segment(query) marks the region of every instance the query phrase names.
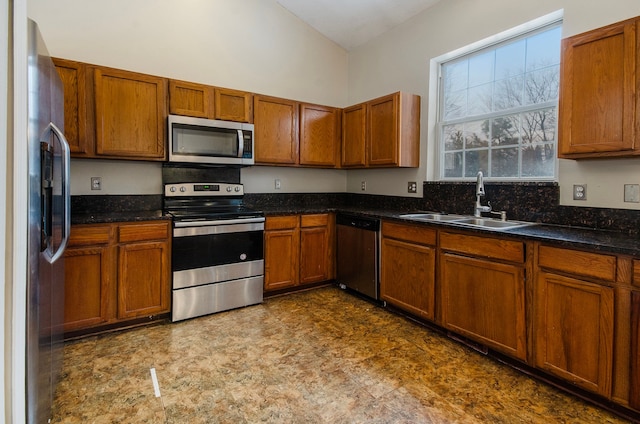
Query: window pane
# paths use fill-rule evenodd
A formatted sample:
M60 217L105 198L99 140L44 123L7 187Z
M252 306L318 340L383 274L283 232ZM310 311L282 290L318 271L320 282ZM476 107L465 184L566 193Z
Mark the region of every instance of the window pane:
M525 67L525 40L519 40L519 41L511 43L497 49L496 50L496 54L495 75L496 79L502 79L523 74Z
M467 112L467 90L462 90L464 91L459 91L450 93L449 95L445 97L444 112L444 120L449 120L458 118L466 116Z
M492 146L518 145L520 141L520 135L519 131L520 127L518 114L512 116L500 117L492 119L491 122Z
M458 178L462 177L462 152L454 152L452 153L445 153L444 158L444 173L445 177L450 178Z
M555 173L555 145L547 143L548 144L541 144L525 146L522 147L522 177L553 177Z
M495 54L493 50L488 52L469 58L469 87L471 87L491 82L494 78L494 58Z
M518 177L518 155L519 147L514 147L512 148L501 148L492 150L491 155L491 177Z
M555 141L556 127L557 123L556 116L556 112L555 108L549 108L538 111L522 114L522 141L523 145L539 142Z
M560 62L560 45L559 41L561 36L561 27L556 27L549 30L532 36L527 38L526 61L526 70L529 71L555 64Z
M497 111L508 109L520 106L524 103L523 102L524 77L522 75L497 81L496 80L495 87L493 109Z
M483 171L484 174L488 176L489 175L487 171L488 167L488 150L477 150L475 151L467 151L465 154L465 177L475 177L478 171Z
M525 98L526 104L536 104L554 100L558 98L559 86L559 65L549 67L533 72L526 74L525 91Z
M448 125L443 128L443 135L445 150L459 150L463 148L463 141L464 137L463 132L463 125Z
M488 142L488 123L485 121L476 121L464 124L465 147L470 148L487 147L489 143Z
M477 115L487 113L491 111L492 99L492 94L493 84L484 84L484 85L473 87L468 90L468 105L467 116Z
M467 89L468 75L468 60L458 61L445 64L442 70L443 74L443 78L447 83L444 87L445 93Z

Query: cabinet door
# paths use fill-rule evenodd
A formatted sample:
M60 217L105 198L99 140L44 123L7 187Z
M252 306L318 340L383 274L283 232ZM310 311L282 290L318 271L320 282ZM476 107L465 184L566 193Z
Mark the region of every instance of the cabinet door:
M398 147L399 137L398 120L399 116L398 112L399 96L395 94L387 96L368 102L367 117L367 136L369 137L368 166L393 166L398 164Z
M303 215L301 218L300 241L300 275L299 279L301 284L325 281L333 278L333 251L332 242L333 240L330 222L330 216L327 214L319 214L317 215Z
M581 387L604 396L610 396L612 375L614 316L614 300L612 288L545 272L539 272L534 297L535 310L534 315L535 365L551 373L568 380Z
M442 320L445 327L504 353L526 361L525 287L523 266L498 263L488 260L471 258L448 253L441 255Z
M73 156L83 157L90 153L89 148L93 140L88 136L87 127L88 120L86 103L87 99L86 86L86 66L82 63L61 59L54 58L53 60L59 75L62 81L64 93L64 132Z
M273 290L291 287L298 284L298 266L300 235L299 228L288 229L265 231L265 291Z
M205 85L182 81L169 80L169 110L171 114L213 119L214 114L214 87Z
M89 246L66 249L64 256L65 265L64 306L64 332L87 328L106 323L114 317L113 311L115 296L114 288L115 276L113 248L106 246Z
M255 95L254 100L255 150L255 163L293 165L298 164L298 103L294 101Z
M96 137L96 154L100 156L110 156L130 159L165 160L166 94L166 80L162 78L107 68L96 68L94 73L95 83Z
M323 106L307 104L301 104L300 109L300 164L312 166L335 167L338 165L340 150L340 127L341 113L339 109Z
M387 238L382 238L380 289L380 295L382 299L411 313L433 321L435 317L435 248Z
M169 243L161 241L153 242L130 243L119 246L118 287L118 319L132 318L170 312L170 278Z
M366 103L353 106L343 109L342 134L342 145L341 166L347 168L366 167Z
M560 103L560 124L559 144L560 156L577 157L599 156L598 153L631 151L634 147L635 135L634 121L636 110L635 98L636 94L636 22L626 21L563 40Z
M253 122L253 95L247 92L221 88L215 88L215 119L242 122Z
M630 396L630 406L636 409L640 409L640 291L632 292L631 321L631 356L632 360L631 367L631 376L630 381L631 385Z

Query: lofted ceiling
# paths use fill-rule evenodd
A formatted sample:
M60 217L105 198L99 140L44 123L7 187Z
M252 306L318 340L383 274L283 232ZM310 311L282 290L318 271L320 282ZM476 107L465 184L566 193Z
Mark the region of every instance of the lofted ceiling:
M280 5L327 37L349 51L402 23L441 0L276 0Z

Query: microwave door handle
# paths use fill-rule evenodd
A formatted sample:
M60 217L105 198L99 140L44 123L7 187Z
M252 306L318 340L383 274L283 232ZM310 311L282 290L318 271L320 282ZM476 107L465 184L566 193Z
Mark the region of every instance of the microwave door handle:
M240 129L237 130L238 138L238 156L236 157L242 158L243 156L244 144L243 131Z

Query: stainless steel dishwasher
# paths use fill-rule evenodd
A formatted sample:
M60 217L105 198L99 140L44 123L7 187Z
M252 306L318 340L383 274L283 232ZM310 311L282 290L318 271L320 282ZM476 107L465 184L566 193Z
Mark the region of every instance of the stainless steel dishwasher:
M345 214L338 214L336 218L337 246L337 281L341 287L354 290L375 300L379 300L378 277L378 260L380 220Z

